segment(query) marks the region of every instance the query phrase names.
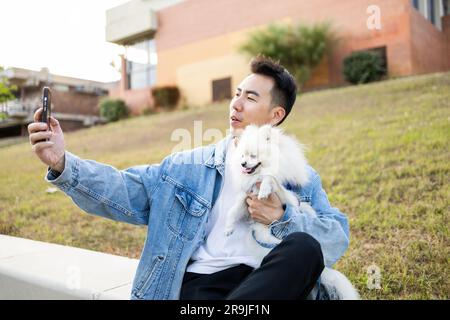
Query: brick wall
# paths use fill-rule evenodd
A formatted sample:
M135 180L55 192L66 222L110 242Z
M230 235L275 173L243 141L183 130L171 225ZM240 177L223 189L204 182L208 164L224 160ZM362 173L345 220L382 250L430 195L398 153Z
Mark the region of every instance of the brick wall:
M212 2L208 0L189 0L164 9L158 12L159 26L155 36L158 52L169 51L189 44L240 30L257 26L263 26L271 22L288 20L293 22L312 23L327 21L331 22L337 35L341 38L340 46L335 49L333 56L328 58L315 72L310 82L310 86L319 86L344 83L342 72L342 59L353 51L382 46L386 46L391 74L402 75L410 73L412 69L411 62L411 50L408 44L409 40L408 10L410 6L409 0L342 0L338 1L326 0L307 1L289 0L278 1L274 0L221 0ZM368 17L367 8L374 3L380 7L382 30L369 30L366 24ZM210 50L211 57L230 54L238 48L230 48L223 50ZM166 74L174 72L172 67L166 70L162 68L157 72L167 78L176 78ZM191 59L185 63L195 63ZM165 61L165 65L170 65L169 61ZM198 55L200 60L203 53Z
M109 90L109 97L113 98L122 99L125 103L129 110L131 115L137 115L141 114L146 109L150 109L154 108L153 97L151 93L151 87L140 89L135 89L131 90L127 89L129 85L128 83L127 70L127 66L126 61L122 55L121 60L121 79L118 85L114 88Z
M442 33L433 26L411 6L410 0L316 0L312 1L300 0L188 0L158 11L158 28L155 37L158 54L157 80L159 85L175 84L184 89L188 99L199 103L210 103L206 94L201 94L210 90L211 74L218 73L227 68L234 69L221 76L232 76L232 83L241 81L236 76L248 73L248 66L243 63L233 63L220 66L218 61L230 61L227 57L237 56L237 48L246 39L248 32L272 22L286 22L310 24L327 21L332 23L333 28L340 41L331 56L325 58L315 71L305 87L311 89L346 84L342 72L342 60L352 52L379 47L386 47L386 52L389 76L403 76L419 73L447 70L449 65L450 39L449 31ZM126 90L126 75L123 68L122 84L112 91L110 95L123 98L134 114L139 114L144 108L153 104L149 89L137 90ZM367 21L371 13L366 10L372 5L378 5L381 16L381 30L370 30L367 26ZM450 20L443 20L449 30Z
M99 115L98 105L100 97L94 94L73 92L63 92L55 90L52 90L52 111L56 112L86 115ZM23 100L24 104L33 108L41 105L42 88L26 88Z
M122 99L125 103L129 110L131 115L140 115L144 110L149 108L153 108L153 104L154 105L150 87L141 89L125 90L119 87L109 90L109 97L112 98Z
M450 14L443 17L442 18L442 25L443 31L445 35L446 41L446 51L445 55L447 58L447 65L449 69L450 67Z
M439 30L416 10L411 10L411 41L413 74L417 74L450 70L450 57L447 46L448 40L448 35L450 31L447 17L447 23L443 20L443 31Z
M52 100L54 104L54 112L69 113L87 115L99 115L99 110L98 105L100 98L99 96L93 94L72 92L60 92L53 90L52 93Z

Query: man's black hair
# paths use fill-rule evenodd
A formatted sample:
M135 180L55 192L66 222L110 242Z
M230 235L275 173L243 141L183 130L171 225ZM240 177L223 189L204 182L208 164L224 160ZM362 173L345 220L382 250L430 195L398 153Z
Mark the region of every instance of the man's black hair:
M286 113L283 119L275 125L280 125L286 118L290 112L296 100L297 86L294 77L281 65L277 62L269 58L260 55L252 59L250 65L252 73L268 76L274 80L274 85L271 91L272 99L272 106L280 106L285 109Z

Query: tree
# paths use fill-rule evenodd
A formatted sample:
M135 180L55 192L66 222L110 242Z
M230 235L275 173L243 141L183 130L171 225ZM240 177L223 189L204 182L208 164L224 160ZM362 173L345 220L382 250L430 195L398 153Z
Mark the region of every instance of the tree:
M289 24L271 24L264 29L255 31L249 34L249 38L240 48L241 52L254 56L260 54L278 61L293 74L300 89L310 77L313 69L321 62L325 54L331 54L331 51L337 42L337 39L331 31L331 27L329 23L320 23L312 26L299 24L294 26Z
M15 95L12 93L18 89L15 85L10 85L8 80L5 76L1 75L4 70L4 69L1 65L0 68L0 103L2 103L15 99Z

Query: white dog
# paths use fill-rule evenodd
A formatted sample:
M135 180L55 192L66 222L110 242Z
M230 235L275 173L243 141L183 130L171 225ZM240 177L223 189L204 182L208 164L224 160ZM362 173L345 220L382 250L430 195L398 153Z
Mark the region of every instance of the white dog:
M259 127L249 124L240 137L238 145L232 159L232 176L241 188L241 192L238 196L235 203L228 213L225 228L225 232L227 236L233 233L235 224L246 217L250 227L250 231L243 244L250 247L260 262L274 246L282 241L272 235L268 226L254 221L249 216L246 202L247 192L257 194L259 199L267 198L271 193L275 193L280 199L282 203L300 207L301 214L316 215L315 210L307 204L299 201L296 195L284 187L286 183L303 186L309 182L307 167L307 162L304 155L304 147L294 139L284 134L281 129L266 125ZM344 275L337 271L326 267L321 275L321 282L328 291L335 290L340 299L359 299L359 295L348 279ZM256 182L260 182L259 191L256 186Z

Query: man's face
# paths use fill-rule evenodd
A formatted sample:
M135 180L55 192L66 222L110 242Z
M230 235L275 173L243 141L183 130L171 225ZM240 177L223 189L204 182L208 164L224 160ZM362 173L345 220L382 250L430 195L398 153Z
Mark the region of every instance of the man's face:
M230 104L230 130L233 135L239 135L246 126L250 124L254 124L259 126L265 124L275 124L281 120L274 117L274 109L271 105L272 98L271 91L275 81L271 78L263 75L255 74L250 74L240 83Z

